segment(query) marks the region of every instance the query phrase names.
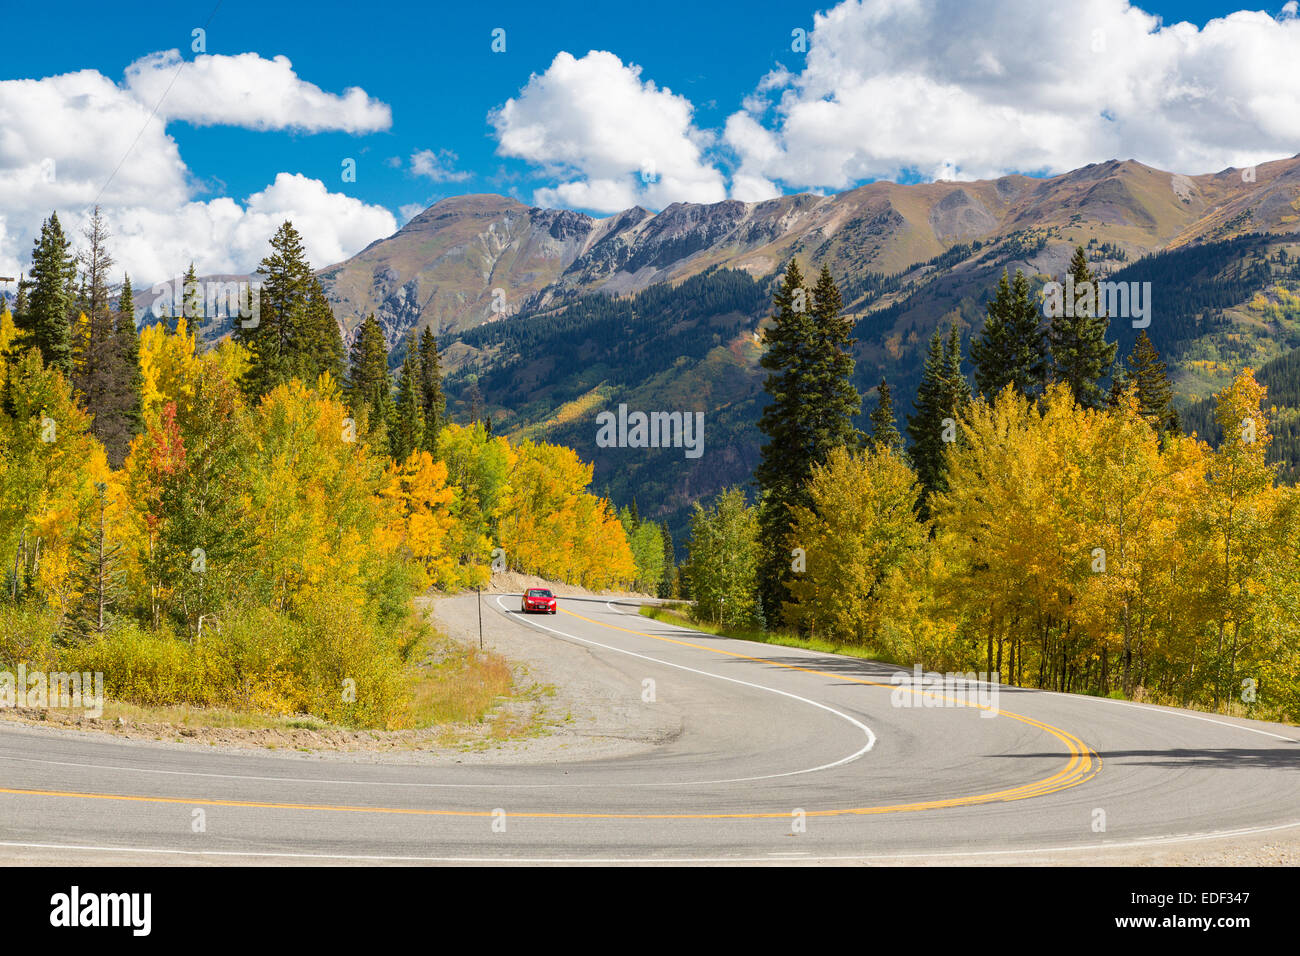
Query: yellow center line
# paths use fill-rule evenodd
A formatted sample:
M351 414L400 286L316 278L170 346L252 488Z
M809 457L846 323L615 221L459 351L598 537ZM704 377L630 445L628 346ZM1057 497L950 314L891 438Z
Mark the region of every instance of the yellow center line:
M998 709L997 713L1054 735L1068 747L1071 756L1065 767L1047 778L1003 790L960 797L881 806L805 811L807 817L828 817L909 812L1020 800L1057 792L1090 780L1101 770L1101 758L1074 734L1029 717ZM9 788L0 788L0 794L143 803L298 811L450 817L493 817L496 811L380 807L185 798ZM647 813L618 813L510 811L507 817L532 819L637 820L790 819L791 812ZM900 686L832 673L612 625L563 610L565 614L595 625L655 640L827 678L895 690ZM913 689L912 693L987 710L992 708Z

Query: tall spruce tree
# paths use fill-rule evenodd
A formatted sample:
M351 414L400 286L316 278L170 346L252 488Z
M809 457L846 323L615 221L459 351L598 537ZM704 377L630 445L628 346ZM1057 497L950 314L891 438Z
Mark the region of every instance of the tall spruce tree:
M414 452L424 447L425 422L421 397L422 372L416 336L412 333L407 340L407 352L398 380L397 397L390 437L390 453L397 462L404 462Z
M860 398L846 378L852 373L852 359L848 353L850 324L840 317L840 298L828 270L824 270L811 297L796 259L792 260L774 297L775 315L763 338L767 347L759 363L769 372L763 385L770 399L758 423L766 438L754 478L762 492L759 516L759 563L760 597L765 622L776 623L790 597L785 581L791 566L789 535L792 525L792 507L808 503L806 484L814 465L824 462L833 447L858 444L860 437L852 418L860 412Z
M45 364L60 371L67 378L71 378L73 363L71 338L70 313L74 305L72 290L76 277L76 263L70 251L71 244L65 235L55 212L43 223L32 252L31 278L26 301L22 303L22 313L15 316L21 346L38 349Z
M258 321L250 328L243 321L235 323L234 337L249 349L249 365L241 385L249 398L256 398L294 377L305 377L308 370L303 358L312 345L309 330L311 323L308 307L313 276L305 257L301 236L290 221L285 221L270 240L272 252L262 259L256 271L261 278Z
M986 306L987 318L981 334L971 340L971 352L975 381L980 392L991 401L1009 384L1022 396L1033 397L1041 390L1047 375L1047 349L1038 309L1030 295L1028 281L1018 269L1013 283L1004 268L995 296Z
M484 399L475 373L469 373L466 377L466 384L463 394L463 401L468 409L470 421L476 423L480 422L483 413Z
M206 298L200 285L195 264L192 260L182 280L182 300L173 307L173 318L183 316L187 321L187 328L194 333L205 320ZM173 330L177 327L174 321L172 325Z
M903 448L903 438L897 427L893 406L891 389L883 377L877 388L878 396L877 406L870 415L870 442L877 450L900 452Z
M431 328L427 326L421 334L419 345L421 380L420 394L425 426L423 449L432 452L436 449L438 434L446 421L446 404L442 387L440 363L436 338Z
M345 394L350 408L359 425L364 427L366 435L374 446L385 451L388 447L388 428L393 414L392 389L388 365L388 353L382 329L372 312L361 325L352 344L349 370L345 386Z
M962 367L961 337L959 328L954 324L950 329L947 346L945 352L950 400L953 409L959 414L972 399L971 387Z
M144 381L140 360L139 336L135 322L135 304L129 275L124 275L123 283L119 293L117 311L113 332L112 352L115 366L112 401L110 407L111 418L106 420L103 439L108 460L117 469L125 460L132 441L143 429L142 400Z
M849 317L842 315L843 305L842 298L828 267L823 265L812 294L811 311L814 327L814 339L812 347L813 391L810 399L816 412L815 424L816 462L821 463L832 448L858 446L862 436L853 423L861 411L861 396L851 382L855 365L851 350L855 340L851 337L853 323Z
M1051 315L1048 333L1053 380L1068 386L1076 402L1087 408L1099 408L1105 405L1107 394L1101 383L1111 372L1118 346L1105 340L1110 322L1100 303L1095 278L1092 273L1083 247L1077 247L1059 296L1049 296L1047 302Z
M766 437L754 475L762 494L759 515L759 593L764 621L774 623L779 621L783 605L790 598L784 581L790 565L786 558L788 534L793 524L791 508L803 500L803 486L810 472L815 433L805 402L812 391L811 368L815 337L812 319L807 308L808 295L798 261L792 259L774 296L775 313L770 327L764 331L765 350L759 363L768 372L763 386L770 399L760 418L759 429Z
M345 350L339 326L319 279L313 275L309 281L306 308L306 328L298 363L303 379L309 383L314 382L320 375L328 373L335 382L342 382L344 375Z
M1125 376L1126 380L1136 388L1142 415L1159 434L1166 435L1181 434L1181 422L1172 400L1172 386L1167 375L1166 367L1146 332L1141 330L1128 359L1130 374Z
M971 396L969 385L961 369L960 334L954 325L949 334L946 347L942 335L938 330L932 335L915 403L916 414L908 417L908 431L912 443L910 452L922 493L920 508L922 516L928 516L930 497L947 489L945 449L947 445L955 441L959 432L957 424Z

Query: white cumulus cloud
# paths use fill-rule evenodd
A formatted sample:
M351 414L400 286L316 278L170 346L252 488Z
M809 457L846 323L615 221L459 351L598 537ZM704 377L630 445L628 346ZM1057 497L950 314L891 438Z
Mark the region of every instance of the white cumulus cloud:
M781 188L846 187L869 178L985 178L1012 172L1059 172L1110 158L1133 158L1163 168L1197 174L1294 154L1300 141L1300 26L1294 1L1277 17L1243 10L1198 27L1188 23L1167 24L1123 0L908 0L848 0L817 16L802 71L774 70L727 122L723 139L740 161L731 186L737 198L760 198Z
M151 118L154 104L141 99L139 90L118 84L93 69L43 78L0 81L0 274L13 275L27 267L33 242L41 223L54 209L77 245L91 205L99 202L113 234L111 246L119 271L129 271L137 285L179 275L192 260L202 273L250 272L267 251L267 241L284 219L292 219L303 234L308 256L315 266L324 266L348 257L372 241L395 232L397 223L389 210L329 191L321 181L281 172L270 185L239 202L227 197L204 199L174 140L166 131L166 121L179 115L164 109ZM213 86L205 120L264 128L276 124L300 129L323 128L324 112L297 121L290 115L243 104L237 88ZM335 105L339 111L328 128L361 127L361 114L345 103L350 93ZM179 112L194 122L200 114L186 106Z
M262 130L293 129L315 132L335 129L355 134L388 129L392 124L391 108L355 86L338 95L326 92L297 76L288 58L281 55L268 60L252 52L235 55L200 55L191 61L183 61L177 49L149 54L126 67L125 89L151 110L158 104L159 115L168 120L182 120L198 126L230 125Z
M517 97L510 99L489 117L498 139L498 154L532 162L561 182L535 191L534 202L544 206L562 205L611 212L639 204L658 209L675 201L716 202L727 196L723 174L704 157L715 137L693 125L693 106L688 99L641 77L641 67L623 63L614 53L593 50L580 59L561 51L544 73L532 75Z

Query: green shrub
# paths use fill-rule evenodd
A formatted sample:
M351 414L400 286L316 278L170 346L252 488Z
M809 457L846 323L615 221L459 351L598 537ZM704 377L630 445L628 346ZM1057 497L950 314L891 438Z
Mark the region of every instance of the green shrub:
M20 662L32 669L50 670L55 660L54 635L58 628L58 615L51 611L32 607L0 604L0 668L14 670Z

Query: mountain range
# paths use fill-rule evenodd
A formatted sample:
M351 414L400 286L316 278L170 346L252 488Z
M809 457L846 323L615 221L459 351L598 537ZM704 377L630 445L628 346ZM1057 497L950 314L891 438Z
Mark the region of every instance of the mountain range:
M1017 175L976 182L874 183L833 195L797 194L757 203L674 204L655 214L637 206L606 218L534 207L500 195L468 195L442 200L348 260L318 271L348 341L364 317L375 313L398 364L408 333L430 326L439 336L453 416L487 415L503 433L567 443L596 464L596 484L622 506L636 499L641 515L665 520L680 539L692 503L728 484L748 482L762 438L754 428L763 402L760 334L775 280L791 257L799 257L806 272L829 266L855 324L856 382L869 412L879 380L889 379L900 427L904 427L930 335L955 323L967 348L1002 269L1023 269L1037 287L1062 274L1075 247L1084 246L1097 275L1152 283L1151 338L1168 362L1178 404L1188 408L1220 388L1244 366L1260 367L1300 346L1300 307L1278 287L1300 290L1300 155L1248 168L1189 176L1117 159L1046 178ZM601 448L596 442L595 415L622 403L632 409L706 412L706 454L694 461L671 449ZM1125 321L1113 321L1110 332L1126 355L1137 333ZM1300 408L1278 417L1300 446Z
M581 293L626 294L722 266L761 276L777 271L795 254L829 266L842 286L869 274L890 275L910 270L963 243L982 242L978 262L1006 252L1041 272L1059 272L1071 246L1095 238L1113 245L1130 258L1188 243L1226 238L1250 231L1294 231L1300 222L1300 156L1247 169L1194 176L1167 173L1131 160L1101 163L1043 180L1018 174L993 180L902 185L880 181L835 195L796 194L758 203L672 204L656 215L638 206L599 220L574 211L535 208L499 195L469 195L443 200L414 217L393 236L375 242L354 257L320 272L346 333L373 311L394 345L409 330L431 325L439 335L544 310Z

